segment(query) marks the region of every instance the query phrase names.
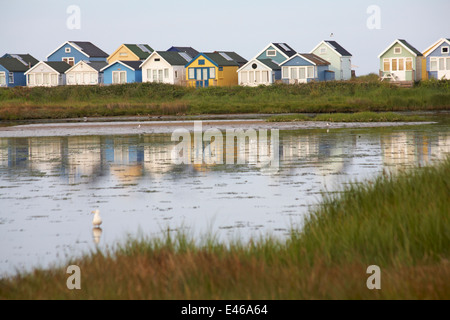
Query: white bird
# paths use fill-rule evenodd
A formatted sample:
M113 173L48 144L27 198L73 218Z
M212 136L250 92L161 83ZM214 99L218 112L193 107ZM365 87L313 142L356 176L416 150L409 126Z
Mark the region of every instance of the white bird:
M102 218L101 220L100 214L98 209L95 210L90 213L94 213L94 217L92 223L94 226L95 227L99 228L99 227L102 223Z

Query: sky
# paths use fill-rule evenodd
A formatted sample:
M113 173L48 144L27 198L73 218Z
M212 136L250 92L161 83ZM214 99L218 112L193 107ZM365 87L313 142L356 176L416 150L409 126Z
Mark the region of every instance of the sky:
M3 22L0 31L0 55L7 53L29 53L39 60L46 60L47 56L66 41L90 41L109 54L113 53L122 43L146 43L156 50L166 50L172 46L190 46L203 53L216 50L234 51L249 60L272 42L285 42L298 52L307 53L323 40L335 40L353 55L352 64L357 75L363 75L373 72L378 73L379 65L377 56L396 39L404 39L422 52L440 38L450 38L450 0L383 0L317 0L313 1L293 0L228 0L224 1L208 0L121 0L24 0L18 1L0 0L0 10Z

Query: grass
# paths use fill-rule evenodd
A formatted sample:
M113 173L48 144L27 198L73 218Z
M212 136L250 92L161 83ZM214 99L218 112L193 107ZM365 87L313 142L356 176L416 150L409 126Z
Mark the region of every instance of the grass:
M168 231L165 237L130 239L113 250L93 252L68 263L80 266L82 277L81 290L67 290L66 285L67 276L65 267L55 267L49 270L37 270L0 281L0 297L4 299L450 299L450 222L450 158L436 166L420 168L393 176L386 173L373 181L352 184L340 194L328 195L318 209L310 214L301 230L293 228L287 241L264 237L245 243L237 241L227 245L219 242L211 235L199 242L183 232L173 237ZM368 265L378 265L381 269L381 290L369 290L366 286Z
M383 112L379 113L375 112L358 112L354 113L349 113L319 114L312 116L308 116L303 114L285 115L279 115L270 117L265 120L271 122L284 122L307 121L316 121L339 122L405 122L426 121L426 118L421 116L405 115L400 114L392 112Z
M147 115L190 115L213 114L269 113L342 113L370 111L379 112L414 110L442 110L450 108L450 80L426 81L417 84L412 88L400 88L388 83L382 83L367 75L353 81L339 82L323 82L295 85L278 84L253 88L239 86L202 88L198 89L157 83L141 83L107 86L82 86L40 87L30 88L26 87L0 88L0 120L49 119L106 116Z

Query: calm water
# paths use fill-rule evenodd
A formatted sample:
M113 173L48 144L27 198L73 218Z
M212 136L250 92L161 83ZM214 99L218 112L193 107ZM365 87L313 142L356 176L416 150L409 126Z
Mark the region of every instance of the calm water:
M291 226L300 224L307 211L321 200L323 191L339 190L348 182L373 178L384 170L395 170L432 163L450 153L450 130L448 114L438 124L396 128L281 131L279 144L280 168L277 174L263 174L258 166L247 162L243 165L174 165L170 154L175 144L167 134L115 136L45 137L23 138L0 138L0 276L14 273L16 269L27 270L33 267L62 262L68 257L100 247L109 247L131 235L161 235L163 230L186 230L197 237L207 234L215 234L220 240L239 239L247 240L251 237L266 234L285 238ZM93 230L91 221L93 209L99 209L103 220L101 230Z

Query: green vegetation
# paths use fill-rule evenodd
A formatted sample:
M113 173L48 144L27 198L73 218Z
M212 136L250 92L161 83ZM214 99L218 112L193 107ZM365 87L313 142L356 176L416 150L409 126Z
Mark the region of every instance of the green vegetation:
M426 121L426 117L408 115L404 115L392 112L383 112L379 113L373 112L358 112L354 113L348 113L320 114L312 116L307 116L302 114L288 115L279 115L270 117L265 120L271 122L284 122L307 121L316 121L339 122L401 122L422 121Z
M280 84L253 88L240 86L226 87L213 87L197 89L163 84L141 83L107 86L65 86L48 88L42 87L30 88L26 87L0 88L0 120L76 118L80 117L141 115L175 115L265 113L324 113L373 111L378 112L414 110L441 110L450 108L450 80L426 81L417 84L412 88L402 88L386 83L382 83L370 76L348 82L326 82L295 85L286 85Z
M221 244L212 235L199 242L184 233L174 237L168 233L162 239L132 239L108 252L97 251L68 263L80 266L82 274L81 290L67 290L66 285L67 275L64 267L56 267L50 270L36 270L28 274L21 274L9 279L0 280L0 297L6 299L450 299L450 222L450 158L435 167L418 168L395 176L385 173L375 180L350 186L340 194L328 195L318 209L309 216L301 230L293 228L287 242L267 237L253 240L249 243L234 242L228 245ZM381 290L369 290L366 286L368 265L378 265L381 269Z

